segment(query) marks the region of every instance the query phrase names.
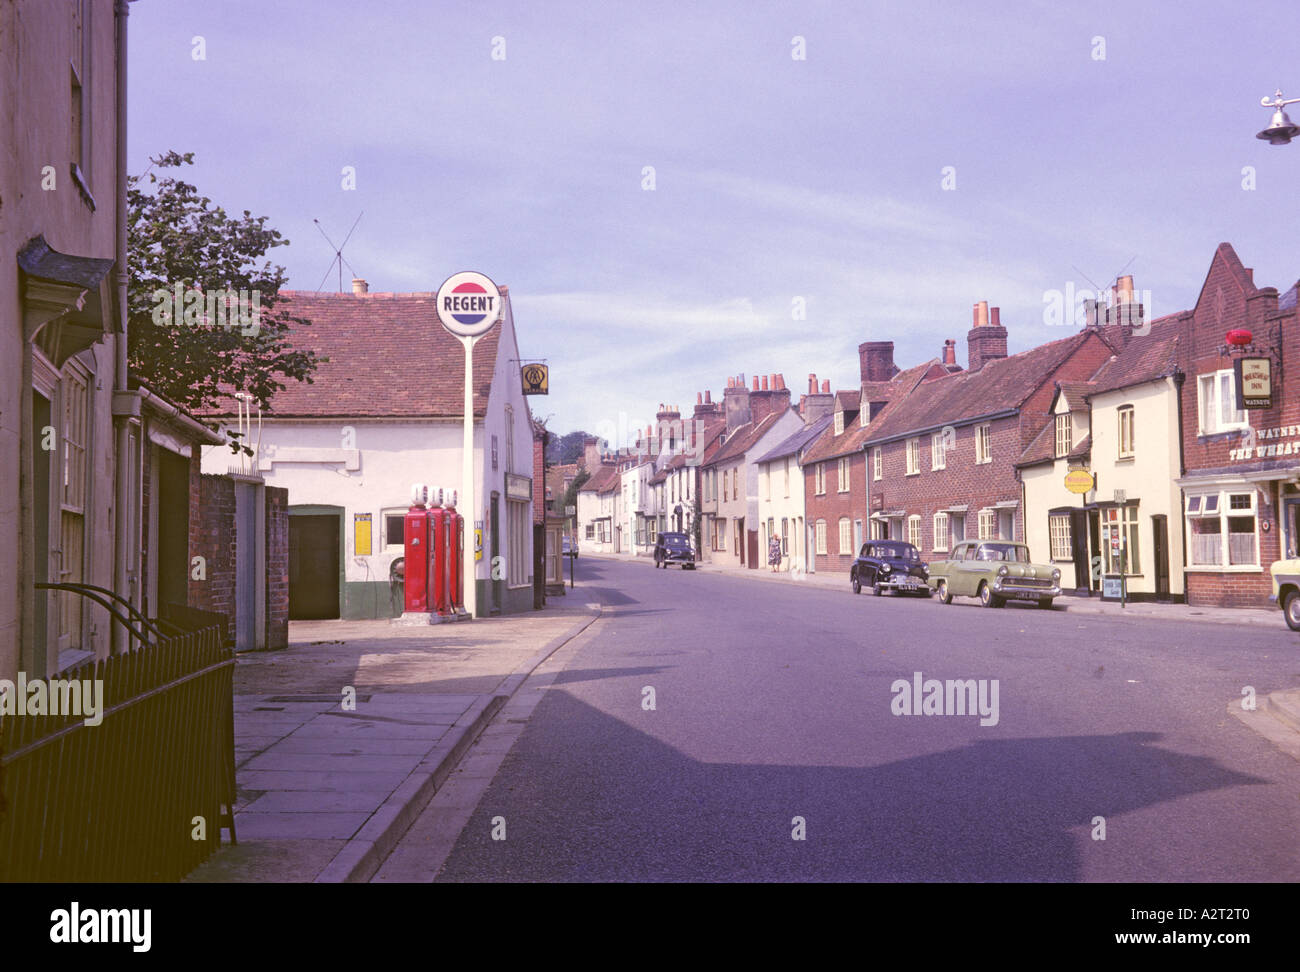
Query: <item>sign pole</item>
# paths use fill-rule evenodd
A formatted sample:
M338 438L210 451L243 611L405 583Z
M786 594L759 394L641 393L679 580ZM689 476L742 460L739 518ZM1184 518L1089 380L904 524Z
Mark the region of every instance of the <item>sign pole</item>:
M465 498L461 508L472 516L478 509L478 498L475 490L474 471L473 386L473 348L477 337L462 337L465 355L462 484ZM477 605L477 587L475 543L462 543L465 608L471 618L476 617ZM466 533L472 528L472 520L466 517Z

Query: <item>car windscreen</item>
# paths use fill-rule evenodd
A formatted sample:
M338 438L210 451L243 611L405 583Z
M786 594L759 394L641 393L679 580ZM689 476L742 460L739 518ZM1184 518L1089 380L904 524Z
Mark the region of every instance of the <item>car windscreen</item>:
M1024 563L1029 563L1028 549L1020 545L1007 543L983 544L979 549L978 559L993 561L1008 561Z
M909 545L877 545L875 549L875 556L882 558L907 560L912 561L919 560L919 556L915 548Z
M677 548L684 548L690 545L687 537L679 535L665 535L661 538L665 546Z

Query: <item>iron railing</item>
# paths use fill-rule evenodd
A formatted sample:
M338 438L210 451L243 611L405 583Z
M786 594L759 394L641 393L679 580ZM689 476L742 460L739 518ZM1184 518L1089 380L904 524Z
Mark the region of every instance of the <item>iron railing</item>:
M236 794L233 721L234 650L225 641L223 615L165 604L158 619L146 619L114 592L84 584L36 584L37 589L64 591L96 601L127 629L134 650L78 665L41 682L103 683L101 722L87 726L86 713L33 715L20 708L17 715L0 716L0 881L178 881L219 848L223 827L235 843L233 811Z

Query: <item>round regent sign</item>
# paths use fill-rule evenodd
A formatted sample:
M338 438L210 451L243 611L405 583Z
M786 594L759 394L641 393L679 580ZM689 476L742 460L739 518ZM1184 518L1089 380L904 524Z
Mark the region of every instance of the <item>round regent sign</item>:
M499 289L487 275L471 271L462 271L451 276L439 288L436 297L436 310L439 320L446 329L457 336L469 338L481 336L491 329L502 316L502 300Z
M1064 482L1066 487L1070 492L1081 494L1087 492L1094 487L1094 480L1091 474L1084 470L1075 470L1066 474Z

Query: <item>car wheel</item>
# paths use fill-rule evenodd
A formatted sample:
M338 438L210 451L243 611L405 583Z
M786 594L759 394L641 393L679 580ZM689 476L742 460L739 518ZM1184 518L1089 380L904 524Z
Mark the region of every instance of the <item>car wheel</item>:
M953 599L952 595L949 591L946 580L942 579L937 582L936 592L941 603L946 605L951 604Z
M1300 631L1300 592L1291 589L1283 598L1283 608L1284 616L1289 627L1295 631Z
M855 572L851 579L852 590L855 595L861 593L862 586L860 577Z
M989 584L984 580L980 585L978 592L978 596L981 606L985 608L995 608L1001 606L1001 598L994 594Z
M872 587L872 592L874 596L878 597L882 596L883 592L881 585L877 582L873 582Z
M1048 597L1046 598L1040 598L1037 603L1040 608L1049 610L1052 608L1053 598Z

